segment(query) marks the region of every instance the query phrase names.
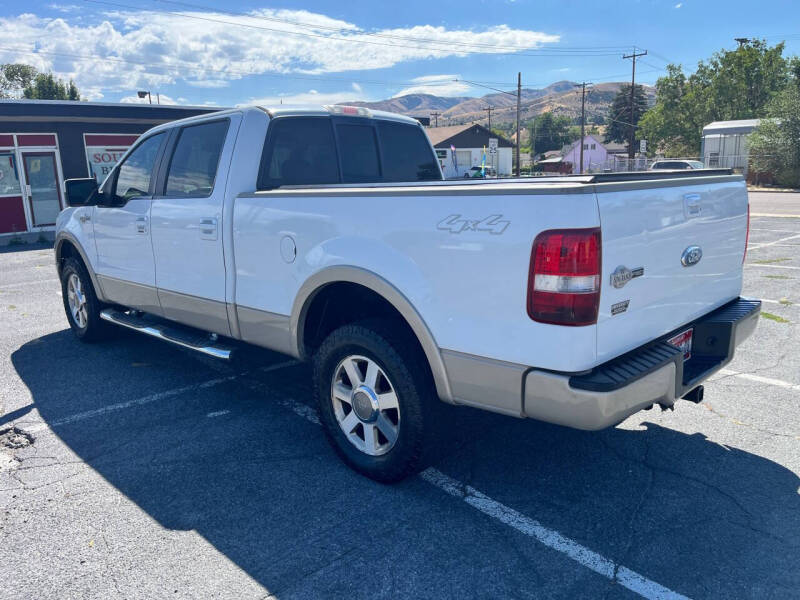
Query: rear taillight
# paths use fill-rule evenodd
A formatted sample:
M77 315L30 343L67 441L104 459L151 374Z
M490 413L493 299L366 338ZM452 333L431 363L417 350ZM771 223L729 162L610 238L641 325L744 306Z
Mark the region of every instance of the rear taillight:
M600 228L582 229L549 230L541 233L535 238L532 250L529 271L527 310L530 317L535 321L561 325L578 326L594 324L597 320L600 293L601 249Z
M750 217L750 207L748 201L747 212L747 222L746 235L744 251L742 262L744 264L746 257L747 253L747 249L749 241Z

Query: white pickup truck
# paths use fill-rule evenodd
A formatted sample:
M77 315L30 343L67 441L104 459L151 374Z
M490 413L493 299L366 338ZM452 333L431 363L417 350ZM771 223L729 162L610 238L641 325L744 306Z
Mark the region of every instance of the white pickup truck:
M116 324L224 359L251 343L312 362L317 411L334 448L351 467L379 481L396 481L419 469L442 418L438 400L585 429L611 427L642 408L673 406L680 397L700 402L703 381L731 360L735 349L756 327L761 302L740 297L749 223L745 181L727 171L708 170L485 181L444 181L432 147L418 122L393 114L341 106L315 108L241 108L162 125L143 134L99 188L93 179L67 181L68 208L58 217L55 253L69 325L82 341L98 340Z

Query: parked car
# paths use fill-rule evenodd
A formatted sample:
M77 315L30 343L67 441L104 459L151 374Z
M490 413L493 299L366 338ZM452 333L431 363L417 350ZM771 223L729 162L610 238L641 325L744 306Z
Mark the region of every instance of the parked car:
M118 325L224 360L255 345L313 362L313 390L320 420L334 449L352 468L379 481L396 481L420 469L450 413L439 413L438 401L590 430L613 426L635 412L658 405L672 408L680 398L702 400L702 382L732 360L735 349L755 330L761 302L740 297L748 224L748 194L741 176L701 171L649 178L641 173L601 174L577 178L543 177L524 181L444 182L436 156L420 124L410 118L359 108L339 106L309 109L243 107L161 125L140 136L99 188L93 178L66 182L69 207L58 216L55 255L67 319L74 334L85 342L99 340Z
M684 170L695 169L702 169L706 167L701 161L693 160L678 160L670 159L668 160L657 160L651 165L650 170L671 170L680 169Z
M464 173L463 178L496 178L497 174L496 169L488 166L483 169L479 166L474 166Z

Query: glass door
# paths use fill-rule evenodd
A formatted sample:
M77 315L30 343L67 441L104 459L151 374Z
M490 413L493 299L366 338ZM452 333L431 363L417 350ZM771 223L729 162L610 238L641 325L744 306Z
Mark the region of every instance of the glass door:
M26 152L22 151L22 160L25 174L27 198L30 209L32 227L50 226L55 225L56 219L62 207L61 202L61 193L59 183L55 152Z

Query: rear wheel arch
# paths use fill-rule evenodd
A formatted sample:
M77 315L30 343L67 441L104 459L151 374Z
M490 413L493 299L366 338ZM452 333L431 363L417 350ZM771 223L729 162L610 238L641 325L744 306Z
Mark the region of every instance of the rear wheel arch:
M443 361L439 349L429 328L408 299L393 285L377 274L359 267L335 266L316 273L303 284L295 300L290 321L291 335L296 345L295 354L307 360L313 352L315 343L320 343L327 333L342 325L369 318L385 318L396 322L405 327L417 343L426 360L439 398L447 402L453 402ZM349 298L361 309L343 314L324 314L333 302L339 306Z

